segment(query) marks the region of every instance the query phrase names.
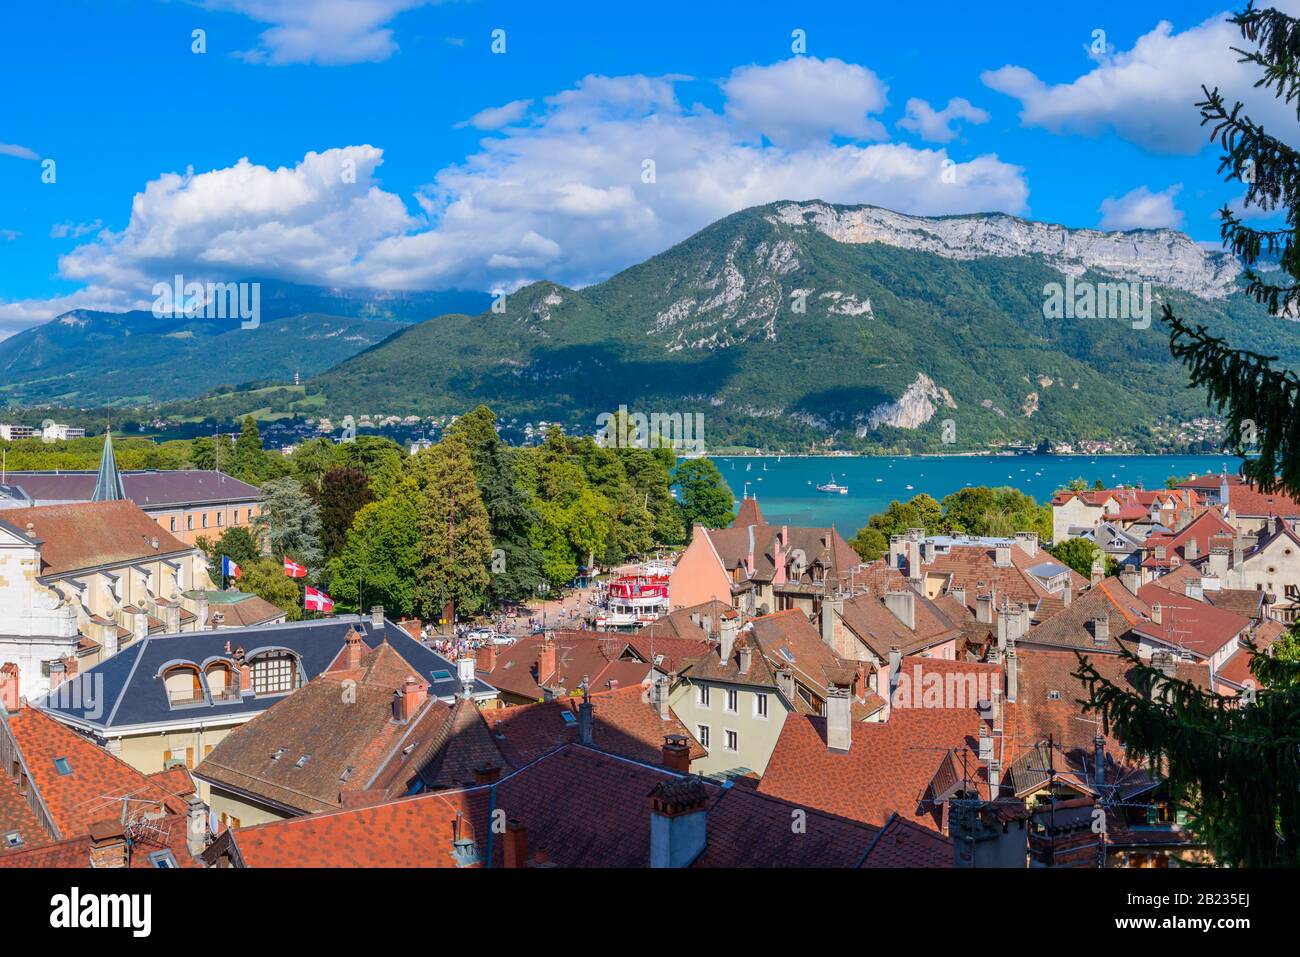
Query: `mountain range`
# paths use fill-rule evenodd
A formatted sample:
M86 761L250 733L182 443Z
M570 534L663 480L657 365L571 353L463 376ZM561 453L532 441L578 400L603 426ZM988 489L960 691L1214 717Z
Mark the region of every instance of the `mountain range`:
M580 291L545 281L523 287L493 306L411 322L408 312L340 317L324 303L284 327L300 335L317 322L334 353L313 365L292 357L309 381L302 411L339 415L454 414L485 402L502 417L595 424L601 412L703 413L706 444L903 451L956 451L1009 443L1128 438L1148 447L1179 422L1205 413L1204 395L1187 388L1187 371L1171 357L1159 313L1164 302L1237 344L1300 366L1300 326L1265 312L1243 294L1239 263L1170 229L1112 233L1053 225L1001 214L920 217L880 208L812 202L777 202L729 215L666 251ZM1092 318L1081 308L1056 315L1043 307L1053 288L1120 283L1150 283L1149 321ZM107 400L168 399L211 387L198 379L141 384L137 376L131 389L96 381ZM251 337L222 344L239 353L243 378L217 375L221 382L271 378L282 351L258 357L250 333L223 332ZM69 317L0 343L0 370L8 383L16 339L36 339ZM29 397L42 386L30 380L8 394Z

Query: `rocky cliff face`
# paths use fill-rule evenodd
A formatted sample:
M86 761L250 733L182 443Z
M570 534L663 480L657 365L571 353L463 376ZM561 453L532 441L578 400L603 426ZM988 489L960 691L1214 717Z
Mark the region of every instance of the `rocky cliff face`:
M899 213L873 206L837 207L818 202L779 204L768 220L774 223L817 230L837 241L845 243L878 243L929 252L954 260L1037 255L1065 274L1080 276L1088 269L1127 280L1153 282L1207 299L1222 299L1233 291L1242 268L1232 257L1205 249L1183 234L1169 229L1108 232L1030 221L1002 214L987 214L930 218Z

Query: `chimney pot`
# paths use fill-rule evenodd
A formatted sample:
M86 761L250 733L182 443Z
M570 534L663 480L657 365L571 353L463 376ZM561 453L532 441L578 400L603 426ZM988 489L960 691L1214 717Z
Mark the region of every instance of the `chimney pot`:
M507 823L504 847L504 862L506 868L516 868L524 866L528 856L527 830L519 820L511 819Z
M690 757L690 751L687 737L683 734L676 733L666 735L662 749L662 763L665 768L684 774L689 773Z

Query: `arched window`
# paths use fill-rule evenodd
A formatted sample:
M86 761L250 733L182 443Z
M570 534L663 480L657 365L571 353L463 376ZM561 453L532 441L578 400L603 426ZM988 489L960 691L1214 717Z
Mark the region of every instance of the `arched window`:
M224 661L215 661L208 664L205 670L204 675L209 691L214 701L227 697L233 692L236 697L238 693L238 685L234 678L234 673L229 663Z
M169 702L172 706L196 703L205 700L199 669L195 665L175 665L164 672L164 680Z
M292 653L285 651L273 651L258 656L250 661L253 692L258 695L287 693L298 687L298 674L297 659Z

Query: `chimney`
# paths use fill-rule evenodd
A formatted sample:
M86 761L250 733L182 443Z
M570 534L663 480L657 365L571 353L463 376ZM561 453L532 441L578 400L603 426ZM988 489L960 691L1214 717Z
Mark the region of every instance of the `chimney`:
M251 667L248 663L241 660L238 664L239 676L239 689L241 696L253 694L252 682L251 677L252 671Z
M822 641L833 649L835 646L835 637L837 626L837 620L843 608L843 600L838 598L824 598L821 603L820 618L820 630Z
M1277 519L1276 515L1270 513L1266 518L1267 532L1268 536L1273 536L1277 530Z
M828 689L826 701L826 728L828 749L835 752L846 753L851 750L852 732L851 705L850 692L847 687L833 686Z
M1036 556L1038 549L1039 541L1037 532L1016 532L1014 536L1016 542L1026 553L1031 558Z
M555 640L551 635L546 635L540 643L535 665L536 669L536 681L539 686L545 686L554 679L557 666L557 652Z
M371 606L370 613L370 620L371 626L377 629L382 629L384 626L384 609L382 605Z
M0 704L6 713L14 713L20 710L22 702L19 690L20 684L20 673L19 666L11 661L0 666Z
M90 824L91 845L90 850L90 867L95 868L125 868L129 866L130 856L130 849L126 838L125 827L119 820L109 819Z
M795 700L795 688L792 671L788 668L780 668L775 671L778 690L788 703L793 707Z
M773 571L772 584L776 585L783 584L787 581L785 566L785 557L783 553L783 546L785 530L783 527L782 533L775 537L773 544Z
M400 722L408 722L417 714L427 697L428 685L413 677L408 677L400 688L394 692L394 719Z
M951 588L951 595L961 605L966 605L966 588L959 586Z
M1100 647L1109 645L1109 617L1102 615L1091 619L1091 627L1094 645Z
M721 645L734 649L734 644L740 628L740 620L737 614L719 615L718 632Z
M1244 558L1244 540L1239 532L1234 538L1232 556L1232 567L1235 569L1242 565Z
M108 658L117 654L120 646L119 628L116 622L110 619L101 624L101 645L103 652L103 657Z
M143 607L135 608L131 618L132 629L134 633L134 640L141 643L148 635L149 624L148 623L148 615Z
M724 627L721 633L721 639L719 651L721 663L725 666L729 665L735 649L735 645L738 634L737 630Z
M504 845L504 867L509 868L518 868L523 867L528 859L528 851L527 830L517 819L509 819L507 823Z
M1151 606L1151 620L1156 624L1162 624L1162 606L1158 603L1153 603Z
M754 533L754 525L748 526L748 549L745 562L747 578L752 578L755 570L754 557L755 544Z
M1005 663L1007 684L1006 701L1011 704L1016 703L1018 691L1018 665L1016 652L1014 646L1007 649Z
M594 708L591 702L589 693L584 693L578 708L578 720L579 742L584 745L591 746L593 742L594 732ZM587 680L584 675L583 688L587 688Z
M224 613L220 612L216 612L211 615L211 626L213 630L219 629L223 627L225 618Z
M1199 558L1199 543L1193 536L1187 540L1184 545L1184 558L1190 562Z
M345 639L341 664L341 669L347 671L359 670L364 652L364 645L360 634L354 629L349 629Z
M1228 570L1229 548L1225 546L1216 546L1211 548L1208 563L1208 570L1210 575L1221 580L1226 578Z
M48 663L49 671L49 686L51 695L62 685L68 680L68 676L65 663L68 660L67 656L53 660Z
M191 855L196 857L207 847L209 814L207 806L197 794L192 794L186 799L187 817L187 847Z
M488 643L480 646L475 653L477 670L486 673L491 673L496 669L498 650L495 644Z
M891 535L889 547L889 568L901 569L906 551L906 537L902 535Z
M921 542L910 537L906 544L907 562L907 578L911 581L919 581L923 576L921 553Z
M707 841L707 819L706 808L708 793L703 783L695 778L675 779L658 784L650 793L651 811L650 864L651 868L682 868L690 866L705 849Z
M1105 736L1098 734L1093 737L1094 751L1094 783L1100 789L1105 783Z
M655 697L654 703L661 721L669 720L670 716L669 704L670 690L670 679L665 675L659 674L654 676L653 690Z
M458 678L461 684L461 697L468 700L473 698L475 687L475 660L476 656L464 650L456 660Z
M752 650L748 641L741 643L737 652L738 666L738 670L743 674L748 674L752 663Z
M1073 588L1071 579L1067 578L1065 585L1062 592L1062 600L1064 607L1069 607L1072 602L1072 596Z
M885 606L908 630L915 630L915 608L916 594L912 591L896 591L892 590L887 592L884 597Z
M1131 565L1127 565L1122 569L1120 577L1122 585L1132 594L1136 595L1139 588L1139 573L1137 569Z
M690 757L690 749L686 735L678 733L666 735L662 747L662 763L665 768L684 774L689 773Z
M417 640L421 639L422 621L418 618L407 618L402 620L398 623L401 628L406 631L409 636Z
M501 769L497 766L490 763L485 763L474 770L474 780L476 785L480 786L492 784L499 779Z
M1002 542L995 545L995 566L1004 568L1011 566L1011 547L1010 543Z
M988 594L977 595L976 602L976 618L979 623L992 624L994 616L994 608L995 594L991 590Z
M1090 570L1090 585L1096 585L1105 579L1105 558L1104 554L1098 554L1092 563Z

